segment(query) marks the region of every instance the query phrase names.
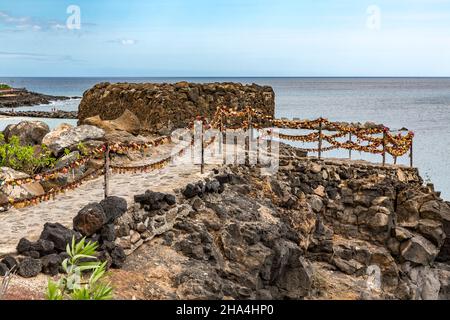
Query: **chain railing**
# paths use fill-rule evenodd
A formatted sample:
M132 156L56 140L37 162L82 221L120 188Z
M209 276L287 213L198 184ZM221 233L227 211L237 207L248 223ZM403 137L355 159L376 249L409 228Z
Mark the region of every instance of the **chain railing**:
M410 166L413 167L413 143L414 133L410 131L406 134L402 135L401 133L395 134L388 128L384 126L375 126L371 128L364 128L330 121L324 118L320 118L313 120L298 120L274 119L270 116L264 115L259 111L249 107L239 111L235 109L223 107L218 109L211 123L220 128L227 127L227 119L231 119L242 118L241 125L232 127L236 129L255 128L270 132L271 128L285 129L312 130L313 132L301 135L295 135L279 133L278 135L279 139L297 142L312 143L317 143L317 147L311 148L303 148L304 151L311 152L317 152L319 158L321 158L323 152L339 149L344 149L349 151L349 158L351 158L351 152L356 151L382 155L382 164L386 165L386 155L389 154L394 158L394 163L397 164L397 158L409 153L410 162ZM347 137L347 141L340 141L337 139ZM334 134L325 134L324 131L329 131ZM324 142L328 143L328 146L324 146Z
M317 152L320 159L323 152L339 149L345 149L349 151L349 155L351 159L351 151L358 151L381 155L384 166L386 162L386 154L394 156L394 163L398 162L397 158L409 152L410 166L413 167L413 141L414 135L411 131L404 135L399 134L395 135L386 127L362 128L329 121L323 118L312 120L297 120L275 119L251 107L247 107L241 110L219 106L209 122L206 117L197 117L196 121L201 122L201 173L203 173L205 165L204 150L215 141L215 135L205 144L204 139L206 130L212 128L220 131L220 149L224 143L223 136L228 130L246 130L253 134L253 129L262 130L262 134L270 137L273 128L286 129L311 130L309 134L297 135L279 133L278 138L282 140L309 143L317 143L317 147L302 149L308 152ZM183 155L194 143L194 137L189 145L177 152L155 162L148 164L136 166L122 166L110 164L110 154L125 154L130 151L141 151L164 144L171 143L171 137L164 136L147 143L107 143L91 151L89 155L84 156L60 168L50 170L25 178L12 179L0 182L0 187L19 186L36 182L42 182L56 179L62 175L66 175L92 160L104 156L104 167L89 171L80 177L62 186L54 187L43 194L27 198L9 198L9 205L18 208L22 208L55 198L57 195L77 188L86 181L104 175L105 197L109 195L109 172L120 174L131 172L147 172L164 168L176 158ZM187 129L192 130L195 122L191 122ZM332 131L334 134L325 134L324 131ZM347 141L337 141L347 136Z

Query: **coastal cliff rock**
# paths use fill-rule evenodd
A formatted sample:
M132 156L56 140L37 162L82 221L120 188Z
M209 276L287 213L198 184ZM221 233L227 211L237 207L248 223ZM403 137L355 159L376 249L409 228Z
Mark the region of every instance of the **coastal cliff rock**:
M185 127L192 119L199 115L211 117L219 106L235 107L239 110L249 106L260 110L267 115L274 115L275 97L273 89L267 86L249 85L230 83L197 84L184 82L173 84L136 84L120 83L116 84L100 83L84 93L78 112L79 123L83 124L87 118L98 116L103 120L111 120L119 118L127 109L139 118L142 128L154 132L159 132L164 129Z
M24 106L29 106L43 104L50 104L51 101L67 100L71 98L67 97L61 96L54 96L37 93L29 91L25 89L15 89L13 88L9 90L2 90L0 93L0 108L14 108Z

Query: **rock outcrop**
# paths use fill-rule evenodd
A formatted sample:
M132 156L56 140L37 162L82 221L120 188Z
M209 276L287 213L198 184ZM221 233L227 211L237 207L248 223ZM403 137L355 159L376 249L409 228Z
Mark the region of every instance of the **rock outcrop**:
M127 109L136 115L140 121L142 128L151 131L167 134L170 129L185 127L194 118L199 115L211 117L219 106L235 107L239 110L248 106L253 107L268 115L274 116L275 95L272 88L265 86L235 84L237 83L223 83L197 84L185 82L181 82L174 84L135 84L121 83L117 84L103 83L98 84L84 93L79 109L78 115L80 124L86 123L86 119L97 116L102 120L111 120L119 118Z
M259 176L259 169L244 166L219 168L214 176L179 190L174 204L170 205L165 202L166 195L150 191L135 197L137 204L118 220L116 226L116 242L124 247L129 258L123 267L129 272L138 272L150 278L151 287L144 288L141 297L147 299L163 298L194 299L301 299L320 299L326 297L360 299L448 299L450 268L447 263L438 263L448 238L444 231L448 206L430 186L424 186L416 169L392 166L383 167L362 162L328 161L292 156L281 160L279 173L269 177ZM159 277L152 278L154 265L168 267L167 281L158 273Z
M24 106L29 106L43 104L50 104L51 101L67 100L71 98L67 97L61 96L54 96L46 95L28 91L25 89L12 89L7 92L3 90L0 96L0 108L14 108Z
M112 120L102 120L99 115L85 119L82 124L90 125L98 127L102 129L107 133L112 133L116 131L124 131L135 135L139 134L141 129L141 125L139 120L137 116L128 110L125 110L121 116L116 119Z
M54 155L61 155L66 148L70 150L75 149L79 143L90 141L102 140L105 136L105 131L97 127L89 125L83 125L75 127L67 124L62 124L43 137L42 143L45 144Z
M22 145L30 145L32 146L41 144L44 136L50 132L49 126L45 123L41 121L22 121L17 124L11 124L6 127L3 133L7 142L14 136L18 137Z

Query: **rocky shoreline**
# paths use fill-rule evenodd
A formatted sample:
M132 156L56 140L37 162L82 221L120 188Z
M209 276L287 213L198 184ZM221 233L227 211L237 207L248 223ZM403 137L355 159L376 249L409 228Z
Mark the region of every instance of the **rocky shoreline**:
M72 97L58 96L53 96L29 91L25 89L11 89L9 90L4 90L0 91L0 108L13 108L25 106L30 106L42 104L49 104L53 101L59 101L68 100Z
M0 116L15 117L21 117L40 118L63 119L77 119L78 115L78 111L64 111L58 110L53 112L41 111L4 111L0 110Z

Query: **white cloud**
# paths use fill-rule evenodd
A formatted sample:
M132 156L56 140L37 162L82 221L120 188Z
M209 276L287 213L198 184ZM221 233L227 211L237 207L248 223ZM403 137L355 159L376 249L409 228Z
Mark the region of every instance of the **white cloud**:
M133 45L137 43L137 41L133 39L122 39L121 41L122 45Z
M125 46L130 46L134 45L138 43L138 41L134 39L127 39L123 38L125 39L120 39L110 40L107 42L112 43L119 44Z
M66 25L65 21L54 19L49 19L45 20L33 17L25 16L15 16L8 13L0 10L0 31L1 29L1 25L5 25L10 27L10 31L18 31L16 32L25 31L62 31L69 30ZM83 22L83 28L88 27L96 26L96 24L87 22Z

